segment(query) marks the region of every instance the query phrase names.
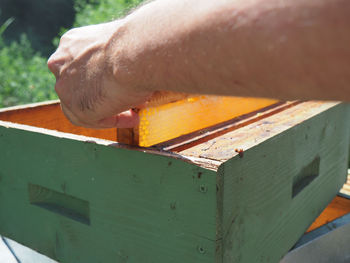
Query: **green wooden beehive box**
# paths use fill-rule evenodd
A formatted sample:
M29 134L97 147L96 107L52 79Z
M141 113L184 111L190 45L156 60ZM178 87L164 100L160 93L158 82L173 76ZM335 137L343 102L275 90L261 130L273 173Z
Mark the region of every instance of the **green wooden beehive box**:
M346 104L314 102L281 103L257 113L252 113L194 135L180 138L164 146L149 148L130 147L114 142L116 130L96 131L74 127L66 122L59 111L59 105L53 102L6 109L0 111L0 233L61 262L83 263L108 262L189 262L227 263L232 262L278 262L331 200L345 182L348 162L349 138L349 108Z

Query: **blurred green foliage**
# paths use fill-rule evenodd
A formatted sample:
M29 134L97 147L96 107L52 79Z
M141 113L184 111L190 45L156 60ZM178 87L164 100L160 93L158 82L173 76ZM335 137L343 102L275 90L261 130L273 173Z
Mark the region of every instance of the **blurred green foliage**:
M31 43L32 48L45 56L47 56L54 51L54 46L52 46L52 40L58 33L61 27L70 27L74 22L75 17L74 0L0 0L0 25L2 24L11 17L16 18L9 29L5 32L3 36L7 44L13 41L19 41L22 34L26 34L27 38Z
M72 27L78 27L101 23L111 21L121 17L125 15L145 0L75 0L74 7L76 13L75 20ZM60 32L53 40L53 45L58 47L60 37L70 28L61 27Z
M10 24L11 19L6 21L0 28L0 107L12 106L15 105L28 102L35 102L57 98L53 88L55 80L53 75L49 73L46 64L46 59L32 49L32 48L25 34L21 35L19 41L14 41L6 45L2 35L5 30Z
M143 0L104 0L98 1L94 0L96 1L91 1L83 6L76 4L75 8L77 12L74 24L75 28L76 27L87 25L100 23L113 20L125 15L129 10L135 7L140 4Z
M8 18L4 21L4 16L0 16L0 107L5 107L19 104L42 101L57 98L54 89L55 78L49 71L46 64L48 54L54 49L52 43L57 44L59 39L56 35L61 35L67 28L72 26L76 27L81 26L109 21L124 15L132 8L138 5L143 0L46 0L44 6L40 0L29 1L25 0L4 0L0 4L0 8L5 7L9 14L14 14L15 20ZM76 15L74 22L70 21L72 12ZM32 6L29 8L26 3L30 2ZM23 26L23 31L18 30ZM35 12L30 13L31 9ZM24 26L28 24L29 28ZM48 36L51 39L47 41ZM2 6L3 3L8 4Z

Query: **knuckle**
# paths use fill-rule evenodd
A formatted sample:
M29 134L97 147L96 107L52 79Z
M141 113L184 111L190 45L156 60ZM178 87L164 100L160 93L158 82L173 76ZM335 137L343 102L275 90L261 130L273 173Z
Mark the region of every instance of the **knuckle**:
M61 36L58 47L60 48L66 44L66 42L68 42L71 37L69 36L71 35L70 31L69 31L65 33Z
M69 112L63 105L62 107L62 111L65 116L72 124L77 126L81 126L80 122L71 114L69 114Z
M61 80L57 81L54 88L55 88L55 91L60 98L62 97L62 93L63 85L61 85L61 81L59 81Z
M55 75L56 79L59 77L61 70L65 63L65 60L61 53L56 51L55 53L51 55L47 62L47 65L50 71Z
M58 65L57 65L55 57L51 56L47 62L47 65L50 71L54 73L57 72L58 68Z
M63 34L60 39L60 43L61 42L65 40L70 37L68 36L71 34L71 30L69 30Z
M62 41L62 39L65 40L71 37L71 35L75 35L73 34L77 33L78 28L73 28L69 30L62 35L61 39Z

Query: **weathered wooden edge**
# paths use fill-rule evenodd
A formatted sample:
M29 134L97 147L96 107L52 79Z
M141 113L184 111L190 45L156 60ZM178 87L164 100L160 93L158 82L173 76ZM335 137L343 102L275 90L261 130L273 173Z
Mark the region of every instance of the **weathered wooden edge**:
M214 138L210 139L192 147L179 151L178 153L184 156L193 156L213 160L224 163L226 161L238 155L235 149L241 149L245 151L256 146L309 119L339 104L339 102L306 101L295 105L282 111L267 117Z
M224 249L224 237L223 218L224 208L223 204L224 198L224 174L223 165L220 165L218 171L217 170L216 185L217 189L216 194L216 227L216 254L215 259L216 259L215 263L223 263Z
M139 138L138 137L137 133L138 129L134 128L117 128L117 142L120 143L131 145L138 145Z
M0 120L21 124L55 130L62 132L67 132L90 137L94 137L116 141L116 128L104 129L96 129L86 128L78 126L73 125L64 115L61 109L61 106L58 101L47 101L47 102L24 105L1 109L0 114Z
M30 108L42 107L44 106L58 104L61 102L58 100L50 100L48 101L39 102L35 103L32 103L20 105L10 107L0 108L0 113L8 112L12 111L23 110Z
M291 101L289 102L279 102L257 110L232 119L228 121L194 132L190 134L184 135L166 142L161 143L156 146L165 150L169 150L177 152L180 152L195 146L201 143L220 136L232 131L248 125L252 123L268 117L275 114L301 103L300 101Z
M65 138L73 140L89 142L95 143L103 145L116 144L116 142L97 138L93 137L91 137L69 133L59 132L59 131L42 128L33 126L15 123L0 120L0 126L7 128L10 128L24 130L30 132L39 133L48 135L61 138Z
M40 133L60 138L64 138L89 143L95 143L101 145L110 146L123 149L140 151L141 152L147 153L169 157L187 162L188 163L194 164L207 169L211 170L216 171L221 163L213 160L209 160L204 158L188 157L183 156L179 154L161 150L153 148L145 148L136 146L132 146L125 144L118 143L113 141L80 135L69 133L61 132L53 130L37 127L26 125L9 122L3 121L0 120L0 126L8 128L11 128L23 130L30 132Z
M341 193L350 197L350 168L348 171L348 175L346 183L345 183L340 191L340 193Z

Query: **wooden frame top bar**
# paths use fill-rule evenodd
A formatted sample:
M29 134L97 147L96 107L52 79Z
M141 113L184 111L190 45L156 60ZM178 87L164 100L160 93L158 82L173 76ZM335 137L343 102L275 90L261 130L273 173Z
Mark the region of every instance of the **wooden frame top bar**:
M185 149L178 152L180 154L189 157L193 156L194 157L223 162L239 154L235 149L242 150L248 149L253 147L268 139L273 137L293 127L310 118L339 104L339 102L332 102L310 101L296 104L277 113L262 119L260 119L247 125L226 133L217 137L208 140L192 147L188 147Z

